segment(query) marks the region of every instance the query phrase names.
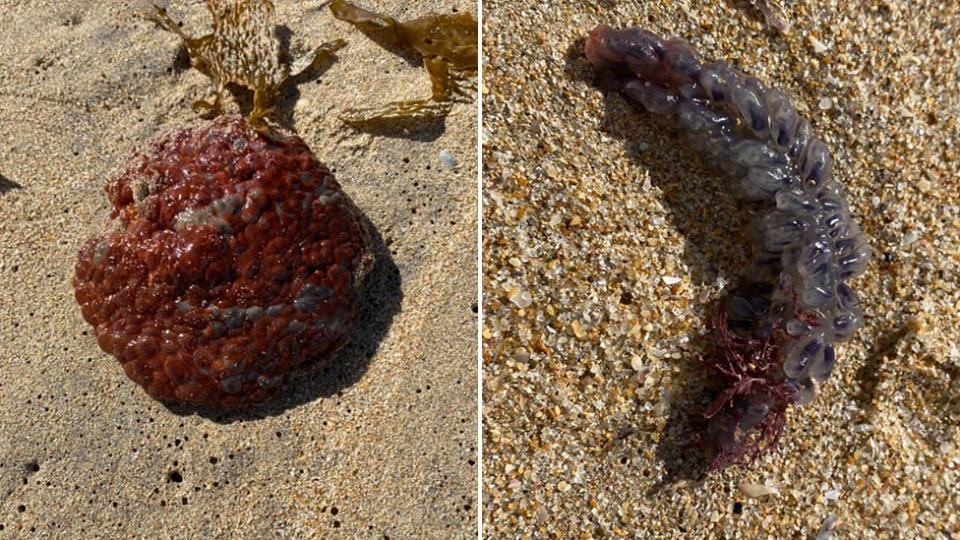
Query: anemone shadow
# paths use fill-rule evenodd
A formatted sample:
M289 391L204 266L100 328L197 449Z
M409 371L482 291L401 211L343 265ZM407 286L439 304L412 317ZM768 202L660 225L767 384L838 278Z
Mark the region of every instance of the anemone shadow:
M315 358L288 375L287 380L277 397L264 403L231 411L177 404L164 404L170 411L180 416L197 415L221 424L228 424L240 421L260 420L282 414L288 410L320 398L329 398L337 395L360 380L367 371L370 361L388 332L394 317L400 310L403 296L399 269L393 261L389 249L372 223L363 215L369 230L375 263L362 288L362 302L357 318L351 340L346 347L327 361L321 363Z
M743 231L749 216L749 206L735 200L720 173L709 169L691 149L685 147L678 131L664 121L633 106L615 90L604 89L583 53L584 38L568 47L566 73L570 79L602 90L604 114L602 130L613 139L623 141L625 153L637 168L648 173L651 183L662 191L668 220L684 239L682 257L695 287L713 285L719 277L729 282L737 282L740 268L748 262L745 256L739 261L730 257L731 246L747 246ZM697 359L689 357L680 367L680 373L673 378L667 391L673 394L667 413L668 422L654 452L665 470L665 478L650 489L655 492L677 481L702 479L709 464L702 452L692 451L694 429L704 424L703 413L715 391ZM710 354L715 348L713 335L691 336L690 348ZM716 309L711 305L708 314Z
M22 189L22 185L10 179L4 175L0 173L0 196L12 190L17 189Z

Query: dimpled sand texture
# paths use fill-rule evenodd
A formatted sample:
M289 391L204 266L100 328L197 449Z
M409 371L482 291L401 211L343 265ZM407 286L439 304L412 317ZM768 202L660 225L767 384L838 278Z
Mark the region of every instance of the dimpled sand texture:
M753 325L757 337L764 337L776 328L784 328L788 337L783 347L783 371L803 404L814 396L814 382L828 379L835 363L834 343L847 340L863 324L858 297L846 282L863 273L871 254L866 239L851 217L840 187L831 174L832 157L824 144L812 134L809 122L799 116L784 94L724 62L704 62L690 44L680 38L664 39L639 27L618 30L599 25L586 42L586 54L596 69L604 74L604 81L653 114L664 115L687 135L690 144L730 177L730 188L743 200L759 203L753 261L744 276L752 294L733 295L727 302L729 318ZM767 409L764 403L752 403L740 420L742 429L757 424Z
M297 133L365 216L376 261L365 279L349 343L325 363L291 370L274 399L230 410L161 404L127 377L116 358L102 351L76 302L73 284L78 249L101 229L114 209L103 189L110 167L130 157L132 148L162 132L195 122L194 101L212 99L210 79L190 66L178 38L141 16L152 8L149 1L121 2L33 0L6 4L0 24L0 73L6 93L0 103L0 121L7 133L0 152L0 362L0 539L17 538L476 538L477 478L477 123L476 106L455 103L444 123L402 136L383 136L344 127L336 114L344 108L419 97L431 83L423 68L388 52L315 2L275 1L276 19L295 59L340 36L350 41L333 60L281 89L273 124ZM156 0L190 37L210 34L211 16L204 1ZM476 2L383 0L370 5L406 19L432 11L477 13ZM249 92L231 88L222 96L225 113L249 115ZM289 304L300 290L293 288L272 302ZM211 196L229 206L232 192L221 190ZM441 154L455 158L455 169L444 166Z
M104 186L113 207L108 231L83 244L76 266L75 293L85 319L94 327L100 348L119 359L127 375L159 400L230 407L264 400L277 392L287 371L308 360L328 356L346 343L358 306L357 286L373 264L366 232L359 213L324 166L319 163L300 138L292 136L275 141L260 135L238 117L223 117L214 121L201 121L155 139L136 152L116 170Z

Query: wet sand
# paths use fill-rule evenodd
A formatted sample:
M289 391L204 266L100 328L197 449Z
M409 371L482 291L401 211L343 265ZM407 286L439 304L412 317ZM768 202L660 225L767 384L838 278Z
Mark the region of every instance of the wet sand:
M191 537L473 537L476 524L476 107L472 104L456 104L447 120L403 130L362 131L344 127L335 115L344 108L429 96L430 81L423 67L380 47L351 26L334 19L319 3L277 2L277 22L286 25L293 56L339 36L349 42L326 72L285 92L277 117L304 138L366 215L373 228L377 259L354 341L327 366L298 373L278 400L239 414L164 407L127 379L117 361L100 351L74 300L70 282L78 246L102 227L110 209L101 187L107 172L137 144L160 130L192 121L191 103L210 96L209 79L189 68L178 38L135 16L146 2L83 2L0 2L0 124L5 134L0 150L0 393L0 538ZM430 11L475 11L475 2L381 2L377 8L404 19ZM172 17L192 35L206 34L211 20L202 2L165 2ZM452 169L439 157L444 150L457 162ZM227 111L239 110L230 97Z

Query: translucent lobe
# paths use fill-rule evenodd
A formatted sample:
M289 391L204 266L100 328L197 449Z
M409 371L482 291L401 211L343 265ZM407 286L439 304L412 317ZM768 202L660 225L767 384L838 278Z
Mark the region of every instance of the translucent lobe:
M756 220L754 259L745 275L749 279L770 284L770 294L759 301L749 296L731 295L726 305L730 319L750 323L760 337L780 328L786 336L782 349L783 375L793 384L798 402L810 401L814 392L814 381L824 381L833 370L837 355L833 343L850 339L862 322L858 298L847 282L865 272L871 255L867 240L850 215L839 186L832 177L832 157L825 144L814 135L809 121L799 115L785 94L723 62L704 62L689 43L681 39L662 39L641 28L617 30L602 25L592 33L586 44L587 57L598 71L617 73L624 96L676 125L686 133L691 146L732 179L729 184L739 198L756 202L761 219Z

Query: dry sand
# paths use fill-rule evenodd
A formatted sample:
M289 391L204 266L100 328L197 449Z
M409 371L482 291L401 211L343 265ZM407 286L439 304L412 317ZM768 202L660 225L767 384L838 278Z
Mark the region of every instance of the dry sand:
M4 132L0 158L0 538L195 537L470 537L476 535L476 107L458 104L444 124L423 126L410 132L365 132L344 128L335 117L341 108L429 96L430 82L424 69L378 46L348 24L334 20L319 2L278 1L278 22L288 25L294 53L340 36L349 42L327 72L287 93L279 111L337 176L378 232L378 264L355 340L330 366L298 375L280 399L245 414L197 414L160 405L125 377L118 363L98 348L73 299L71 281L77 247L102 226L109 209L101 187L106 172L136 144L163 128L191 121L191 102L207 96L211 86L205 76L186 68L178 39L134 15L145 3L79 1L73 2L2 0L0 10L0 125ZM383 11L406 19L428 11L474 11L475 1L378 2ZM208 32L209 17L201 1L165 3L193 36ZM457 160L456 169L448 169L438 157L444 149Z
M795 0L782 2L794 30L786 37L770 29L750 1L559 2L545 10L543 1L484 1L483 245L484 291L483 364L484 532L488 537L812 538L832 514L838 538L960 538L960 349L956 343L960 324L960 198L958 150L960 3L935 0L862 2ZM867 325L838 351L838 368L810 406L793 409L780 449L747 468L732 468L698 481L695 455L680 448L686 415L705 409L704 380L691 362L705 350L707 306L737 277L749 254L740 229L748 218L723 188L723 180L683 147L676 131L631 108L620 96L597 90L582 52L583 40L599 22L617 26L640 24L662 35L687 37L707 59L725 59L785 92L833 152L835 175L846 188L853 214L871 240L875 255L866 275L852 282L864 301ZM779 494L751 498L741 487L753 484L777 485Z

